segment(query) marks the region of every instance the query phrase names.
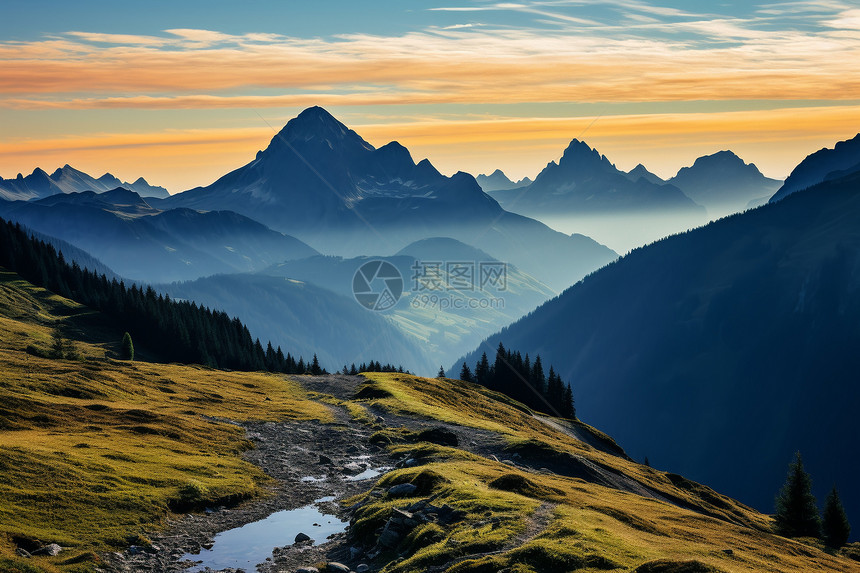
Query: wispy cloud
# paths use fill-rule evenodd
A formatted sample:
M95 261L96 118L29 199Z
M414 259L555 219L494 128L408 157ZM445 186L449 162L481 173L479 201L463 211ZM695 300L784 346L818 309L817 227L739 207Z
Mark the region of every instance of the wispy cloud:
M460 25L397 36L354 35L309 39L258 34L232 35L206 30L169 29L164 37L74 33L38 41L0 43L0 106L20 108L68 107L72 108L127 107L246 107L292 105L315 98L362 103L601 101L671 101L693 99L850 99L859 96L860 74L853 62L860 61L860 37L834 35L834 28L849 29L860 21L856 10L833 13L821 32L762 30L736 18L633 25L623 34L590 33L584 24L582 34ZM646 32L636 35L636 28L660 28L669 35L656 40Z

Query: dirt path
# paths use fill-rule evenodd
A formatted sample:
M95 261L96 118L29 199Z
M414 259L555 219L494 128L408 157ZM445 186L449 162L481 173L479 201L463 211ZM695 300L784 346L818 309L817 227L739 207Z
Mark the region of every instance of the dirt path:
M165 532L153 534L149 537L158 550L153 553L133 550L105 555L103 571L113 573L139 572L178 573L193 564L183 559L186 554L199 552L202 547L210 547L216 533L262 519L278 511L303 507L322 497L333 496L338 499L359 493L369 487L370 481L349 481L343 467L352 461L372 467L390 465L392 461L384 450L369 444L367 439L373 430L352 420L344 409L333 407L337 423L323 424L314 422L252 423L236 423L244 428L256 447L244 455L245 459L261 468L276 480L268 496L230 508L212 508L203 513L186 515L171 523ZM346 536L340 534L333 540L317 547L292 547L292 539L284 540L285 548L278 549L279 565L298 566L326 559L327 554ZM343 513L337 504L329 503L326 509L333 513ZM301 480L310 476L326 478L312 482ZM261 571L275 571L271 562L267 563Z

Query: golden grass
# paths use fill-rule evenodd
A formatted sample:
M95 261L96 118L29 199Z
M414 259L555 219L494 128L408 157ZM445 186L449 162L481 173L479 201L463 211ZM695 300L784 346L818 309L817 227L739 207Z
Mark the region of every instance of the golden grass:
M655 492L697 509L693 511L673 504L568 477L522 470L502 463L434 445L391 445L395 452L413 451L428 464L386 475L383 485L409 479L409 472L431 470L447 480L433 489L436 504L447 503L466 512L468 516L441 539L402 561L387 566L383 571L401 573L422 572L428 565L460 559L449 571L487 572L506 568L512 571L595 571L616 568L631 570L646 562L662 559L679 562L696 561L724 572L782 571L859 571L858 563L826 553L817 547L770 534L771 518L700 485L594 449L535 419L525 408L476 385L397 374L365 374L369 386L381 397L369 402L392 410L500 433L515 452L551 456L576 456L635 480ZM550 525L518 547L503 547L527 528L532 512L541 503L554 504ZM404 507L408 502L369 498L360 515L382 517L391 506ZM487 515L500 516L505 524L501 535L486 528ZM505 549L486 556L463 557L501 548Z
M25 562L13 558L12 536L55 542L73 549L53 559L39 558L28 562L46 570L87 568L93 564L57 565L85 552L127 546L129 539L163 525L171 512L233 502L264 493L268 479L258 468L242 460L240 453L251 447L242 429L227 420L306 420L335 421L327 406L311 400L300 386L284 376L261 373L226 372L191 366L119 361L107 358L123 332L111 328L110 322L81 306L41 290L7 272L0 276L0 486L0 570L12 569ZM74 341L80 360L44 359L26 352L27 345L47 350L53 328L58 321L66 332L81 332L107 341Z

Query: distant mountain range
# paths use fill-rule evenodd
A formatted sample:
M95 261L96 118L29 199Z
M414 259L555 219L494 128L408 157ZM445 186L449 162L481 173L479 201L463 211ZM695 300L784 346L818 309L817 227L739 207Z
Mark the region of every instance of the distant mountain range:
M509 179L501 169L497 169L489 175L479 174L476 178L476 180L483 190L488 193L494 191L510 189L522 187L531 184L532 180L527 177L523 178L516 182Z
M465 359L472 366L484 350L491 356L499 342L532 355L539 354L572 384L581 418L612 433L635 458L649 457L654 466L702 480L768 512L794 452L800 450L813 477L819 501L834 483L840 487L849 515L860 515L860 492L853 488L860 465L857 456L842 454L856 450L857 414L860 409L860 387L854 382L860 367L860 212L860 171L795 193L785 199L640 248L599 271L489 339Z
M353 301L353 277L361 265L372 260L386 260L398 269L404 282L404 291L401 300L384 316L403 332L421 342L424 355L432 365L431 369L421 373L432 376L436 374L440 365L447 364L467 348L477 344L488 335L529 312L555 294L550 288L511 265L504 267L504 283L481 286L481 266L497 261L485 252L450 238L429 238L409 245L395 255L387 257L360 257L347 259L323 255L285 262L260 272L264 274L285 277L326 288ZM455 274L458 268L467 270L466 284L457 281ZM281 322L277 317L271 315L270 320Z
M460 172L449 178L441 174L425 159L416 164L407 149L395 141L376 149L321 108L313 106L292 119L250 163L222 177L213 184L180 193L163 200L162 207L182 207L200 210L232 210L295 236L325 253L349 257L370 253L391 255L415 240L445 235L481 249L494 257L513 264L559 290L618 256L611 250L582 235L563 235L532 219L504 211L495 200L485 194L472 176Z
M258 270L292 258L303 258L317 253L314 249L294 238L272 230L257 222L232 212L199 212L188 209L159 210L153 207L135 192L120 188L99 194L93 192L57 194L33 201L0 202L0 216L23 224L33 230L68 242L86 251L126 278L149 282L166 282L191 279L218 273Z
M523 188L498 191L491 194L504 208L527 215L539 217L545 215L623 213L655 211L665 212L684 211L704 213L703 207L697 204L675 186L654 181L653 177L646 176L635 178L617 168L604 156L581 141L574 139L564 152L558 163L550 162L538 175L533 183Z
M836 143L833 149L822 149L808 156L795 168L779 190L771 197L771 202L778 201L795 192L806 188L826 180L836 179L860 171L860 133L852 139Z
M40 168L35 169L31 174L25 177L20 174L14 179L6 179L0 178L0 199L11 201L39 199L58 194L64 194L91 191L99 193L122 187L134 191L144 197L166 198L170 195L164 187L152 186L142 177L131 183L121 181L109 172L97 179L85 173L73 168L67 164L50 175Z
M696 202L716 211L741 211L752 201L760 200L770 196L782 185L781 181L765 177L753 163L748 164L731 151L721 151L714 154L697 158L692 166L680 169L677 175L667 182L676 186Z

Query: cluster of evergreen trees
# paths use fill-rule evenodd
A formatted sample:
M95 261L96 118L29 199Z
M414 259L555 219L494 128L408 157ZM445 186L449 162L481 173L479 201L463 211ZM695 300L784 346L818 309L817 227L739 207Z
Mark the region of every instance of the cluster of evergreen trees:
M786 481L776 500L776 530L778 534L788 537L818 537L829 547L837 549L846 544L850 534L850 525L835 486L826 498L824 510L820 516L815 498L811 491L812 481L808 473L804 470L801 454L798 452L789 469Z
M354 362L350 367L344 366L341 372L346 375L356 375L362 372L377 372L400 373L409 373L409 371L405 370L402 365L395 367L394 365L387 363L383 365L378 361L371 360L368 364L363 362L357 368Z
M525 404L534 410L566 418L576 419L576 412L571 386L563 381L550 365L549 374L545 374L541 359L537 354L533 363L527 353L524 358L520 352L507 350L501 342L497 349L494 361L491 365L485 352L483 353L473 372L464 361L459 378L465 381L478 383L488 388L505 394ZM444 371L440 370L440 374L444 375Z
M280 347L274 349L270 343L265 351L259 339L254 340L238 318L231 318L224 312L213 311L192 302L171 300L169 296L157 294L151 287L126 286L123 282L82 269L75 263L69 265L53 246L30 236L20 225L0 220L0 265L17 273L32 283L114 317L139 342L168 362L197 363L219 368L249 371L265 370L289 373L324 373L315 356L309 365L301 358L297 361L287 353L285 357Z

